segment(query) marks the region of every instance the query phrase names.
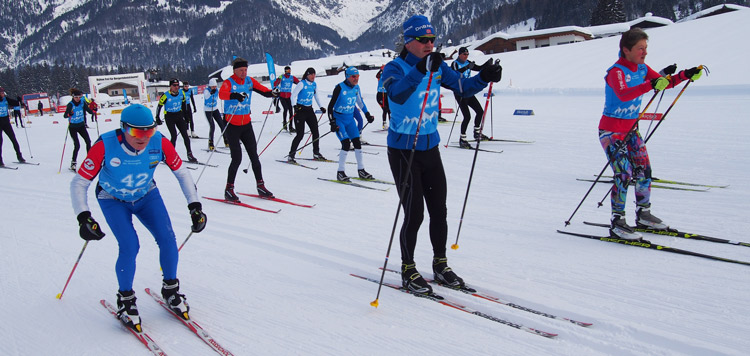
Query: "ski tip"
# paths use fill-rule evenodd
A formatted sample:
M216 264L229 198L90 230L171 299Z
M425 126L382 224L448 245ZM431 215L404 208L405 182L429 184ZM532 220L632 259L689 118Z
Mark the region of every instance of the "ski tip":
M452 244L451 247L451 249L456 250L460 247L459 246L458 244Z
M375 301L370 302L370 305L376 308L380 305L379 304L378 299L373 300Z

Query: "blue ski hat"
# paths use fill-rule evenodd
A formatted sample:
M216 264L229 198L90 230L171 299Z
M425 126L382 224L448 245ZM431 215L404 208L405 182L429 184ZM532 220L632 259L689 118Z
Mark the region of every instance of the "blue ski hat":
M411 42L414 38L426 36L427 37L435 37L434 29L427 18L427 17L420 15L413 15L408 19L404 22L403 27L404 44Z
M124 109L121 114L121 124L126 124L131 127L140 128L149 128L155 126L154 118L153 114L149 108L143 105L139 104L134 104L129 106Z
M348 67L345 72L345 73L347 77L354 75L359 75L359 72L357 68L355 67Z

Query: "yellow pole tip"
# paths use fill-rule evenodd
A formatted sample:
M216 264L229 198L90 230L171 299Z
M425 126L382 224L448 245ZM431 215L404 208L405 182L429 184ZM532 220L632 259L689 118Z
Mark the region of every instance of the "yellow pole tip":
M61 299L62 296L59 292L56 296L56 299Z
M371 302L370 301L370 305L376 308L379 306L379 303L377 299L375 300Z
M456 250L460 247L459 246L458 244L452 244L451 247L451 249Z

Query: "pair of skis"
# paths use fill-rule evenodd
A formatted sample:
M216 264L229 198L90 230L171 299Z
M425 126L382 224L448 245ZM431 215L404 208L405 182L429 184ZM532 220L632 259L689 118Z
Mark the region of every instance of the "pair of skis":
M217 353L224 356L229 356L233 355L230 351L225 348L192 318L186 320L174 313L164 299L156 292L146 288L146 292L157 302L172 315L182 322L186 327L213 349ZM155 355L166 356L166 352L155 342L153 338L144 331L139 331L127 326L125 326L141 343ZM103 299L100 302L111 314L117 318L117 309L107 301Z
M13 163L21 165L23 164L28 165L40 165L40 163L22 162L14 161ZM5 165L0 165L0 169L18 170L18 167L13 167Z
M257 198L295 206L307 208L311 208L315 206L314 204L312 205L303 204L290 201L274 197L272 198L266 198L256 194L242 193L237 193L237 194L245 196ZM275 210L271 210L258 207L248 204L240 202L234 202L223 199L203 196L204 199L213 200L213 201L222 202L227 204L240 206L257 210L272 213L277 213L281 211L281 209Z

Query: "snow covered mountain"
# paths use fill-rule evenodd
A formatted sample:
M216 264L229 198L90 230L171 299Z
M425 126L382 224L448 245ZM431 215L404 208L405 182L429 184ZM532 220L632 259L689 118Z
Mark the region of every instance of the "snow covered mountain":
M414 14L423 14L430 18L442 40L458 42L491 31L498 31L529 22L538 28L568 25L587 25L596 0L321 0L97 0L15 0L0 13L0 23L6 25L0 35L0 65L11 68L38 63L110 67L131 66L146 68L165 65L191 67L200 65L213 68L225 65L235 54L260 63L264 52L271 52L279 63L288 63L295 60L384 47L394 49L404 19ZM686 16L707 6L722 2L718 0L666 0L655 3L645 0L629 1L626 8L627 18L634 18L650 11L656 15L674 19ZM737 0L737 4L746 4L748 0Z

